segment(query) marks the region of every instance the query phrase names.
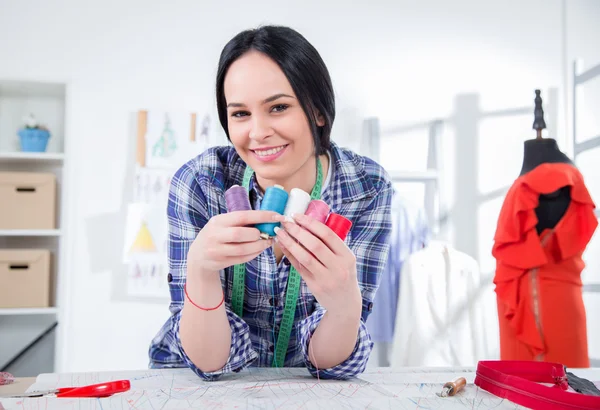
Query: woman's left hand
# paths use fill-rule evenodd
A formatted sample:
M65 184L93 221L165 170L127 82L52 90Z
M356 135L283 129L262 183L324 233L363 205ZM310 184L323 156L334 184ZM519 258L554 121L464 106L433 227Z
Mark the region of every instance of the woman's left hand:
M277 241L282 251L299 273L318 302L332 314L360 318L362 305L362 298L357 278L356 257L343 241L326 225L309 216L300 214L294 216L295 223L285 221L283 217L275 217L282 225L284 229L277 229Z

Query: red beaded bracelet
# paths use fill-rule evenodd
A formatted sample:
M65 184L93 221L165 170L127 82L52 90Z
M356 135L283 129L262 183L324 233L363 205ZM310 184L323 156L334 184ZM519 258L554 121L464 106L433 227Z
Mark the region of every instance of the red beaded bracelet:
M223 297L221 301L216 307L210 308L205 308L198 305L192 301L187 292L187 284L184 284L184 291L185 295L192 305L202 310L206 311L210 311L218 309L224 302L225 296L223 292Z

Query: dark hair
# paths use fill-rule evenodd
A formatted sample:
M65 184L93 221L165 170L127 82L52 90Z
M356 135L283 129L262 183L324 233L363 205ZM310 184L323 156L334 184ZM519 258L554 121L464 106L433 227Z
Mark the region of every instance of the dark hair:
M221 53L217 74L216 87L217 110L221 124L229 140L228 126L227 105L224 93L224 82L225 76L231 64L248 51L255 50L266 55L276 62L286 76L308 119L312 134L317 156L323 153L330 148L330 137L332 125L335 117L335 101L333 88L329 73L325 64L318 52L301 34L291 28L279 26L263 26L258 28L242 31L227 43ZM317 117L318 113L324 118L324 126L317 127Z

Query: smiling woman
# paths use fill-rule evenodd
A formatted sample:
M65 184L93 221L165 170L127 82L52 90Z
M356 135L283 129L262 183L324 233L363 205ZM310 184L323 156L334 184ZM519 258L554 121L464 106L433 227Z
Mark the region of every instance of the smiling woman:
M280 27L268 27L261 30L241 32L223 49L217 75L217 103L220 121L229 138L244 161L256 171L261 186L277 183L285 188L299 187L309 192L314 184L316 154L325 166L328 158L325 154L330 147L329 139L335 115L334 91L327 68L314 47L299 34L289 29ZM247 41L251 33L252 45Z
M173 178L168 207L171 308L172 315L152 341L149 353L152 367L189 367L204 380L214 380L223 374L238 371L248 366L306 367L314 376L326 378L351 378L364 370L373 346L365 325L387 255L391 221L390 209L392 189L387 173L372 160L339 147L329 139L335 116L334 92L328 71L317 50L298 32L286 27L266 26L238 33L222 50L216 82L217 106L221 123L233 147L216 147L208 150L181 167ZM332 211L352 221L352 228L345 242L321 221L298 214L292 222L273 212L259 210L266 189L278 184L287 191L298 188L327 203ZM224 192L234 185L243 185L249 192L252 210L227 213ZM263 240L254 225L279 222L276 239Z

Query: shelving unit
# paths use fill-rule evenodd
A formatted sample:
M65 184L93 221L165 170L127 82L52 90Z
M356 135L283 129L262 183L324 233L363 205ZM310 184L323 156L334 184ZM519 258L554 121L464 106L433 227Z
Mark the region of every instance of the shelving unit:
M63 315L65 292L61 289L66 285L65 274L67 265L64 260L66 253L66 200L67 186L66 179L68 162L66 151L65 116L67 96L67 85L63 83L54 83L8 79L0 79L0 172L24 172L51 173L56 176L56 229L8 229L0 225L0 249L46 249L51 251L50 268L50 306L30 307L0 308L0 332L2 339L0 350L0 371L10 371L18 375L22 363L27 361L37 349L48 349L36 353L36 363L28 363L27 368L34 368L39 373L56 371L60 341L55 330L57 322L60 326ZM33 114L38 121L49 129L51 136L45 153L22 152L16 131L23 126L23 116ZM35 343L29 350L25 349L41 337L48 343ZM39 361L39 357L45 357L44 361Z
M32 315L56 315L58 309L54 307L47 308L0 308L0 316L15 316L19 315L23 316Z
M61 235L61 230L57 229L43 230L4 230L0 229L0 237L57 237Z
M440 187L442 186L441 137L444 121L436 119L426 123L408 126L406 130L414 131L416 129L427 132L428 146L426 160L426 169L419 171L414 170L406 171L394 169L394 164L383 164L387 171L394 185L401 184L422 184L424 199L423 204L433 235L437 237L441 235L441 224L445 205L442 191ZM376 161L380 162L381 143L382 137L380 127L379 118L372 117L365 120L363 126L363 145L369 149L365 154Z
M439 173L435 170L427 170L423 171L389 171L388 173L393 181L410 182L438 181Z
M64 154L60 153L37 153L15 152L0 152L0 163L22 163L26 162L33 163L39 163L58 164L64 161Z

